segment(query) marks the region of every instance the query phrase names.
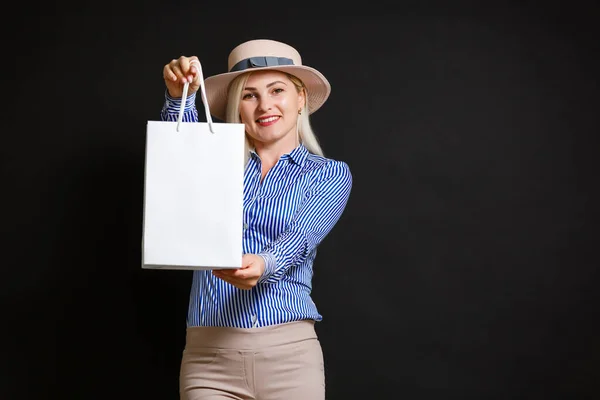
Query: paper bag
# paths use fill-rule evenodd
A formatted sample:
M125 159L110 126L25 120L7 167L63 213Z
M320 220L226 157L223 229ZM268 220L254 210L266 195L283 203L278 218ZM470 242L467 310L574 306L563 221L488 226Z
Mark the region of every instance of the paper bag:
M208 122L181 122L182 110L178 122L148 121L147 125L145 165L142 268L153 269L186 269L241 268L243 223L244 125L235 123L215 123L211 120L203 83L201 87ZM182 101L182 108L185 103L186 84Z

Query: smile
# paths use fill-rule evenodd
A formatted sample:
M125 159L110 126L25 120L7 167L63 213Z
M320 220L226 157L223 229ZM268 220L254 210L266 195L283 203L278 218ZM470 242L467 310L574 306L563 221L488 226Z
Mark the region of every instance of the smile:
M269 116L271 117L261 118L256 121L260 124L267 124L275 121L279 119L281 117L277 116Z

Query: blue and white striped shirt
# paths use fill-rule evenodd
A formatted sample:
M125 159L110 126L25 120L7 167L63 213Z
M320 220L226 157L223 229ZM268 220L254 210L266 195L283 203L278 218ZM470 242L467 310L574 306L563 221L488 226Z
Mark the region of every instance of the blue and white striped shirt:
M243 203L244 228L243 239L243 252L261 255L265 260L265 271L256 286L249 290L241 290L212 275L211 271L194 271L190 296L187 322L187 326L225 326L246 328L263 326L306 319L323 320L311 298L313 267L318 245L330 231L339 219L346 205L352 187L352 176L346 163L312 154L301 144L288 154L283 155L261 182L261 159L253 151L245 169ZM181 100L172 98L166 93L161 120L177 121ZM183 120L189 122L198 122L194 93L186 99Z

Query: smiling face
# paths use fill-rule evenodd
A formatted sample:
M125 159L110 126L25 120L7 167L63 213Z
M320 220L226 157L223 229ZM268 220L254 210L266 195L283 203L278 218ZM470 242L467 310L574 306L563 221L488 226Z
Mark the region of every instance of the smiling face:
M296 126L298 118L298 112L304 105L305 100L304 91L298 92L294 84L285 73L277 71L255 71L249 77L242 91L239 109L241 120L246 126L246 132L252 140L256 148L263 147L271 147L275 146L283 151L290 151L298 145Z

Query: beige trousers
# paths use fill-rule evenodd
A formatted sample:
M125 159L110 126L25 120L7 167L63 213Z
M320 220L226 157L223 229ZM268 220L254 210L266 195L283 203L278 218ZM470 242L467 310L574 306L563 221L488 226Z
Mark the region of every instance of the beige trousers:
M325 383L323 353L314 328L314 321L299 321L278 325L255 328L203 327L188 327L186 335L186 343L182 358L180 374L180 400L218 400L225 399L248 400L325 400Z

